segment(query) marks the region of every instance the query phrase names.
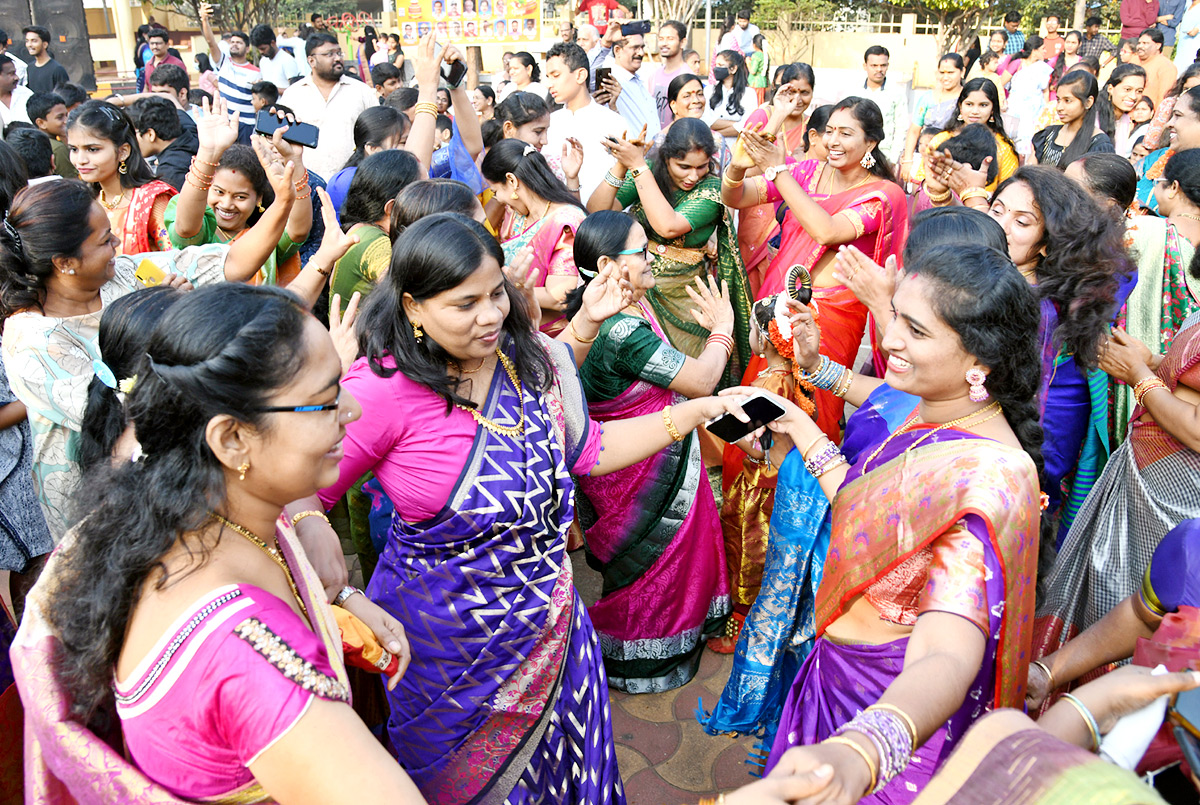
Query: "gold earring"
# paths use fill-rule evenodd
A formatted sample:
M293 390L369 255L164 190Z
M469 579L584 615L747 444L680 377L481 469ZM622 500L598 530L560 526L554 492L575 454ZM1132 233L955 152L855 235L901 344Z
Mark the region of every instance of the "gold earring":
M128 173L128 168L126 163L123 159L119 164L119 173L123 175Z
M244 481L246 477L246 474L250 467L250 463L247 459L238 467L239 477L239 481Z
M260 201L257 205L257 210L260 214L264 212L265 210L264 206L263 205Z
M419 342L423 339L424 333L419 324L412 322L413 333L414 339Z
M511 199L514 200L518 200L519 198L519 194L514 190L511 195Z

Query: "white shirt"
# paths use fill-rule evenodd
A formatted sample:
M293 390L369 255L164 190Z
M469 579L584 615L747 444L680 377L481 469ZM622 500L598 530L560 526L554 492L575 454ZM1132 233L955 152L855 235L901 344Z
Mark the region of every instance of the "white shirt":
M714 122L721 120L731 121L740 133L748 116L758 108L757 95L753 88L747 87L744 91L741 101L742 112L740 116L729 110L728 105L729 100L728 93L723 91L723 97L716 109L712 108L711 101L717 85L705 85L705 109L701 119L711 127ZM725 136L726 145L732 150L737 140L736 136Z
M18 84L24 86L26 82L27 72L27 64L21 59L14 54L6 51L5 55L9 57L14 64L18 77Z
M367 109L378 105L378 98L373 88L362 82L351 79L343 75L325 99L311 76L302 79L283 92L280 102L293 110L300 121L317 126L320 130L317 147L305 154L305 165L323 178L330 179L342 168L354 150L353 127L358 115Z
M295 58L285 50L277 49L275 57L260 56L258 66L262 74L262 80L267 81L275 85L281 93L292 84L292 79L300 77L301 73Z
M631 137L641 132L642 125L646 125L646 139L652 138L661 131L661 124L658 113L656 101L650 92L646 82L641 76L630 72L614 61L611 66L613 77L620 83L622 90L617 99L617 110L626 122Z
M579 176L581 200L585 203L601 182L605 173L615 164L615 159L603 148L602 141L607 136L619 138L630 128L623 117L610 109L589 99L588 104L574 113L565 107L550 114L550 126L547 131L547 144L543 150L546 155L561 158L563 144L570 136L580 141L584 151L584 158Z
M305 77L311 74L311 67L308 62L305 52L306 46L306 40L298 37L293 37L276 40L278 45L292 48L292 54L295 61L301 77Z
M26 109L27 100L35 94L28 88L19 84L14 87L8 106L0 101L0 131L13 122L19 122L32 123L28 116Z
M865 81L861 95L874 101L880 109L883 119L883 128L886 136L884 142L880 144L880 148L894 167L902 157L910 123L907 98L900 84L891 85L885 78L883 86L878 89L873 89Z

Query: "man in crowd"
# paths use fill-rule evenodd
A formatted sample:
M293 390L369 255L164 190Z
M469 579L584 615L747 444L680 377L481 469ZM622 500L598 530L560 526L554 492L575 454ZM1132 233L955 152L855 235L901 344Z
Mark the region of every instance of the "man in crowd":
M23 85L26 75L27 67L24 61L14 56L12 59L18 74L18 79ZM0 29L0 55L6 55L10 41L9 35L6 30Z
M600 49L600 34L598 29L589 23L586 23L578 27L576 34L576 43L580 45L588 55L589 61L589 66L591 66L591 60Z
M286 37L278 39L280 46L292 55L295 61L301 78L310 74L310 68L304 55L304 50L307 39L314 31L310 25L304 23L299 26L294 37Z
M143 156L154 161L156 176L180 191L193 159L197 151L198 141L185 139L177 114L177 108L165 97L155 96L138 100L130 107L129 112L136 134L140 150Z
M250 31L250 42L259 53L258 66L263 80L271 82L281 92L302 77L296 61L292 55L278 47L274 30L267 24L258 24Z
M359 113L378 104L378 98L373 87L345 76L342 49L335 37L327 33L316 33L306 42L306 54L312 74L292 85L283 93L280 102L291 109L300 121L312 124L321 129L317 147L306 153L305 160L308 168L327 180L343 168L354 150L353 127Z
M620 93L616 99L616 109L626 121L630 136L635 136L645 125L647 139L652 138L661 131L662 126L660 122L657 105L644 80L638 73L644 59L645 51L644 35L638 34L625 34L626 26L610 25L604 38L612 42L612 76L620 86Z
M1178 77L1178 71L1172 60L1163 55L1164 34L1155 27L1149 27L1139 34L1136 46L1138 62L1146 71L1147 76L1144 94L1152 99L1156 107L1160 104L1167 91L1172 87Z
M61 179L55 172L57 161L53 153L50 138L44 132L28 127L12 129L4 140L21 158L25 165L30 187L44 182Z
M655 100L661 126L665 128L671 121L672 115L668 105L667 94L670 82L679 75L688 70L682 56L683 47L687 36L687 29L680 21L668 20L659 28L658 39L659 55L662 60L661 65L654 71L649 80L648 87Z
M50 34L46 28L39 26L28 26L23 29L26 49L35 61L27 66L25 84L33 93L51 93L58 86L70 80L65 68L52 57L49 52Z
M1056 13L1046 14L1044 19L1046 30L1044 42L1045 61L1053 64L1063 49L1065 42L1064 37L1059 33L1060 19Z
M30 122L27 114L26 105L28 100L34 94L28 87L18 85L18 77L14 64L15 58L9 55L0 55L0 133L12 122Z
M310 22L311 26L315 32L328 32L328 26L321 13L313 13L310 17Z
M152 55L151 59L145 66L145 75L149 76L159 67L169 64L186 70L185 64L177 57L169 52L169 35L166 29L160 28L152 28L147 35L147 44Z
M230 32L227 45L218 39L213 32L210 20L213 8L207 3L201 3L199 13L202 33L210 49L210 55L217 73L218 88L229 109L238 113L239 121L239 142L249 144L254 128L255 115L253 107L251 87L261 79L261 71L248 60L249 38L244 32Z
M880 147L893 165L897 165L903 153L909 126L909 115L906 95L901 87L886 85L891 53L884 47L876 45L868 48L864 55L864 69L866 73L863 95L878 104L883 117L883 127L886 137Z
M1017 53L1023 49L1026 38L1025 34L1020 28L1022 18L1020 13L1015 11L1009 11L1004 18L1003 27L1008 34L1008 40L1005 49L1005 54L1009 55Z
M761 33L759 27L751 23L751 10L743 9L736 14L735 26L731 32L742 54L747 57L752 51L753 37Z
M173 102L180 112L180 122L183 129L195 135L197 131L196 123L203 114L203 109L191 103L189 97L190 83L186 70L172 65L166 65L149 74L148 83L150 94L165 96Z
M1164 37L1163 56L1168 57L1176 43L1177 28L1184 13L1191 4L1191 0L1159 0L1159 8L1156 27Z
M27 115L36 128L46 133L49 138L54 160L56 174L66 178L78 178L78 173L70 161L68 148L65 143L67 108L62 98L56 94L35 94L27 100L26 109Z
M1157 24L1157 19L1159 12L1159 0L1121 0L1120 7L1120 16L1121 26L1120 37L1122 42L1135 40L1143 30L1153 27Z
M371 81L381 102L397 89L402 88L401 71L393 64L384 62L370 68Z
M1098 60L1102 67L1106 65L1114 59L1118 51L1116 44L1106 36L1099 33L1102 20L1097 16L1091 16L1086 19L1084 27L1083 38L1079 52L1080 56L1086 58L1090 57Z
M545 153L551 156L560 156L567 139L575 139L583 147L584 158L579 177L579 188L567 188L578 192L581 199L586 201L616 160L602 147L605 137L622 137L630 127L619 114L593 101L588 91L589 66L586 54L579 45L571 43L556 43L546 54L546 81L552 98L564 107L551 114Z
M577 32L573 23L569 20L565 20L558 25L558 33L560 40L564 43L575 43Z

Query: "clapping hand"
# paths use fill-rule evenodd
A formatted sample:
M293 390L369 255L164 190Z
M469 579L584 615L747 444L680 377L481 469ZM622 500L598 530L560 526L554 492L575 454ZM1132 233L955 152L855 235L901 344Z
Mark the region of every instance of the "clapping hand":
M584 157L584 151L581 142L573 137L567 137L563 144L561 154L561 164L565 178L573 182L577 180L581 169Z
M203 153L208 163L216 163L227 148L237 142L239 127L239 116L237 111L230 111L224 98L219 95L211 103L205 98L202 105L204 115L197 123L197 131L199 144L198 155Z
M727 281L722 280L720 287L711 275L703 279L699 276L694 279L695 289L689 284L684 286L688 295L697 306L690 311L692 316L698 324L711 332L721 333L725 335L733 335L734 317Z
M889 306L901 273L895 256L888 256L885 266L880 266L853 245L842 245L835 254L834 279L851 289L863 304L878 317Z
M293 161L285 161L280 153L271 142L261 135L252 136L251 144L265 172L274 192L275 198L275 203L285 203L290 206L295 198L295 189L292 182L295 166Z
M536 296L537 286L537 278L533 263L533 252L531 246L523 246L516 253L511 261L503 267L503 273L518 293L520 303L524 304L530 317L532 326L535 330L540 327L541 317L541 306Z
M759 169L765 172L767 168L784 165L786 160L786 153L782 142L777 138L769 138L762 130L746 128L742 133L740 141L748 156Z
M329 317L329 331L339 356L343 374L347 372L352 364L358 358L359 348L355 325L361 293L354 291L343 315L341 311L341 295L336 293L332 295Z
M607 151L616 158L618 163L627 170L644 167L646 166L643 148L634 142L623 138L610 138L603 141Z
M598 326L612 316L620 312L632 303L633 293L627 268L615 263L610 263L600 270L596 276L588 283L583 293L581 312L593 323Z

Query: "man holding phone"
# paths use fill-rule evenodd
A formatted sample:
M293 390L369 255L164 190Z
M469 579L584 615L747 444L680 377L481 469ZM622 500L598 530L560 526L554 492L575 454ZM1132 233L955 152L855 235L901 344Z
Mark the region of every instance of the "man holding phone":
M586 54L582 47L573 43L556 43L546 54L546 81L550 94L563 108L551 113L544 152L551 156L559 156L568 140L574 140L583 148L584 158L579 175L579 198L585 202L600 183L604 174L615 164L615 159L601 144L605 137L621 138L629 127L619 114L593 101L588 91L589 68Z
M325 179L329 179L343 167L354 150L353 131L355 121L362 112L379 104L374 88L363 82L352 80L345 75L343 51L336 38L328 33L315 33L307 40L305 48L311 74L288 87L279 102L293 110L298 120L316 126L320 131L318 145L304 157L310 169Z
M239 124L238 142L249 144L254 125L255 115L252 100L251 86L261 80L261 71L248 60L249 38L244 32L237 31L229 34L228 46L218 40L213 31L210 20L213 10L212 5L206 2L199 5L199 15L202 33L210 49L210 55L217 72L218 87L230 110L238 112Z
M645 56L645 45L644 34L650 30L650 22L641 21L620 25L620 38L613 40L612 53L612 74L622 89L616 100L616 110L625 120L631 132L638 132L645 125L647 140L651 139L662 130L656 102L646 83L638 73Z

